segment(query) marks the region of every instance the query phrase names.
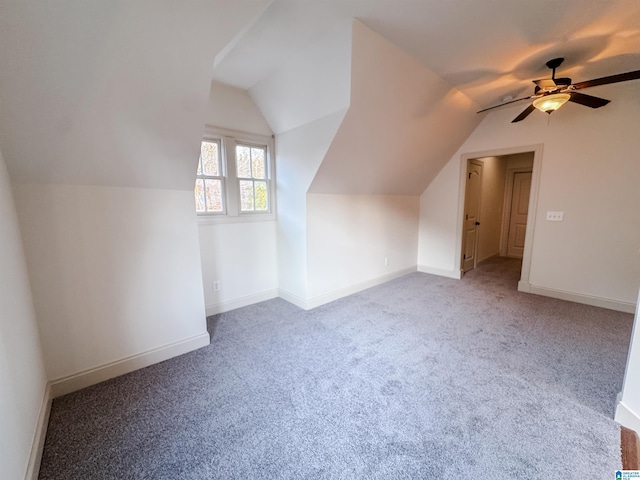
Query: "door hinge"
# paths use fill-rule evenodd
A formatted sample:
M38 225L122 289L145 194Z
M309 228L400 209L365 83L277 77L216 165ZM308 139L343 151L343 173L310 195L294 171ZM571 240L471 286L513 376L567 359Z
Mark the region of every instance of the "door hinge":
M466 254L463 254L463 260L466 260Z

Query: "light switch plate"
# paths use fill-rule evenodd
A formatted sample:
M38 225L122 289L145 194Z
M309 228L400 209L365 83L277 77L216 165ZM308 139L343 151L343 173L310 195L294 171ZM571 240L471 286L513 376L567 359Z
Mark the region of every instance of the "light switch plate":
M559 222L563 221L564 212L562 211L547 211L546 216L546 220L549 221L555 221Z

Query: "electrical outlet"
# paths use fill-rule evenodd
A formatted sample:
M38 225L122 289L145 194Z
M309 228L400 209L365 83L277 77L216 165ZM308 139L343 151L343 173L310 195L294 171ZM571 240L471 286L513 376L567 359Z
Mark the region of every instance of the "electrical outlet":
M547 221L551 221L562 222L564 213L563 211L547 211L546 215L546 219Z
M216 292L220 291L221 288L220 283L219 281L214 281L213 284L213 291Z
M388 257L385 257L384 260L384 265L387 266L388 266L389 262L388 261Z

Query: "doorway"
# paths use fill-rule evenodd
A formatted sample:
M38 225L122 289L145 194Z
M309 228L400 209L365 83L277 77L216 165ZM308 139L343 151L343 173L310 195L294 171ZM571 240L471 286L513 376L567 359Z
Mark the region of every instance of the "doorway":
M531 168L515 168L507 170L507 180L505 194L505 205L502 229L500 255L513 258L523 258L526 233L526 226L528 217L532 172Z
M466 159L464 182L464 198L462 216L461 255L461 275L475 268L479 263L496 256L519 258L524 260L528 236L531 197L535 151L468 157Z

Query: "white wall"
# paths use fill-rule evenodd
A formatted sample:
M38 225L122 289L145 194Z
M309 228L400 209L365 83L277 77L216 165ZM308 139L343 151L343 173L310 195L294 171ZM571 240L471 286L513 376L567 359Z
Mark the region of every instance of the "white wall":
M344 110L276 136L276 162L278 202L278 282L281 295L290 300L298 303L305 300L308 294L307 273L307 190L332 141L344 117Z
M609 98L613 102L603 108L595 110L570 103L549 118L540 112L534 112L524 121L515 124L509 123L522 110L522 106L497 110L488 115L452 157L421 197L419 264L452 272L459 268L459 240L456 236L460 190L461 155L477 153L481 154L505 148L515 148L543 144L540 182L529 281L532 286L555 292L564 292L591 301L604 300L627 310L635 305L640 277L640 191L637 187L637 180L640 176L640 138L636 132L640 119L640 82L628 82L612 87L605 86L589 89L589 94ZM545 216L547 210L565 211L564 222L547 222Z
M4 160L0 152L0 426L0 468L2 479L23 479L25 475L45 393L46 379L30 286L11 188Z
M640 307L636 311L633 330L631 338L623 388L616 411L615 420L620 423L640 433L640 323ZM640 305L640 292L638 298L638 305Z
M34 1L4 3L0 24L0 57L3 72L0 81L0 140L12 178L49 380L61 379L74 389L87 384L74 379L97 381L207 344L202 278L192 188L211 86L211 72L215 57L268 4L269 0L231 3L221 0L194 3L187 8L170 1L160 0L152 6L136 2L66 2L35 6Z
M64 185L35 185L19 184L14 186L35 304L49 380L55 380L162 347L206 335L206 326L197 231L191 191Z
M298 225L306 221L306 251L300 247L297 258L306 260L307 271L297 271L297 278L306 279L307 308L416 269L419 193L445 162L446 158L477 124L480 119L468 114L476 109L472 101L452 88L413 58L361 23L354 20L351 75L351 94L349 108L306 194L306 219L304 215L301 195L297 195ZM294 238L301 239L305 232L301 231ZM286 264L280 275L284 280ZM283 240L287 250L292 250Z
M277 262L277 230L275 221L220 224L203 224L199 226L200 249L203 275L203 283L207 315L210 315L271 298L276 297L278 293ZM214 281L219 282L220 291L214 291L213 286Z
M450 160L440 172L420 197L420 209L418 259L418 270L454 277L459 277L459 261L456 265L456 259L460 257L461 247L456 245L456 231L458 223L458 198L453 198L459 188L460 165Z
M198 227L204 292L207 316L277 296L278 281L277 266L277 233L275 220L264 221L227 223L213 223L200 222ZM206 119L208 125L241 132L271 137L272 133L268 124L247 92L215 81L211 85L211 89ZM213 281L219 282L220 290L214 292Z
M276 135L277 216L277 236L278 284L280 296L301 305L308 296L307 233L307 191L332 142L350 103L352 26L350 21L339 23L300 52L294 55L283 65L279 65L272 73L252 87L249 92Z
M350 288L375 279L384 280L396 273L402 274L415 269L418 234L419 196L392 196L309 194L307 200L308 226L308 257L309 297L313 298ZM385 266L385 257L388 261Z
M503 212L507 161L503 158L493 156L480 159L483 165L482 194L480 209L480 216L479 220L481 224L478 237L477 255L478 263L492 256L499 254Z

